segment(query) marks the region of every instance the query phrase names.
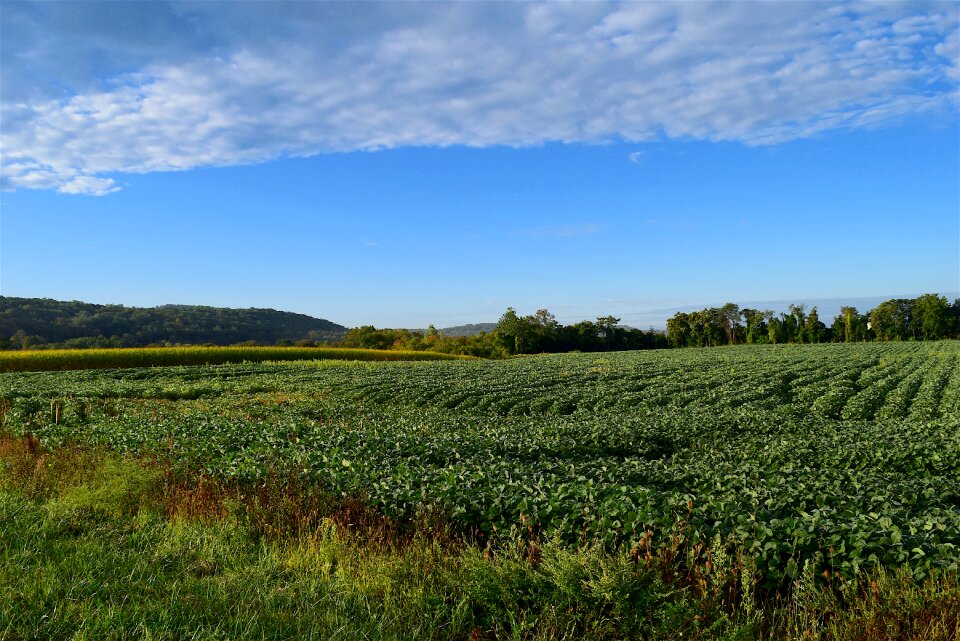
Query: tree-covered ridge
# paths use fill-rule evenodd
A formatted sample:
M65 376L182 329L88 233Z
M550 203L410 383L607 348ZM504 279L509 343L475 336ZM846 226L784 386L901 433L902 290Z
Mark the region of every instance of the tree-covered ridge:
M667 340L672 347L724 345L729 344L799 343L928 340L960 337L960 298L949 304L946 297L935 294L925 294L913 299L891 299L864 313L851 306L843 306L829 327L820 319L816 305L808 313L804 305L790 305L787 311L776 314L771 310L742 309L731 302L719 308L708 308L692 312L679 312L667 320Z
M437 330L447 336L453 337L468 336L474 336L479 334L492 332L496 327L497 323L471 323L443 328ZM430 330L424 330L423 333L425 333Z
M90 347L138 347L156 345L189 344L229 345L244 342L267 344L304 341L327 342L340 339L348 329L330 321L299 314L268 309L239 309L184 305L167 305L151 308L126 307L122 305L100 305L74 301L67 302L48 299L0 297L0 349L20 349L41 346L54 346L71 348Z

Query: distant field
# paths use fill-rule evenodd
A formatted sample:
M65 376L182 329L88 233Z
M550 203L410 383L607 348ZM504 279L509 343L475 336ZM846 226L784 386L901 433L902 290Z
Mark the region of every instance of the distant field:
M867 567L907 568L919 578L935 569L957 570L960 557L960 342L777 346L542 356L514 360L373 364L362 367L310 367L270 364L0 375L4 430L34 434L47 444L102 444L123 453L164 456L178 469L241 482L288 474L338 495L361 496L387 514L406 520L431 505L466 530L490 537L523 526L572 544L598 541L610 546L673 547L690 564L710 546L747 556L759 577L773 586L797 577L804 567L850 576ZM4 355L3 367L10 370L21 357L33 367L57 368L295 358L398 358L401 354L341 350L241 349L143 350Z
M466 358L444 354L413 351L392 351L339 348L255 347L162 347L148 348L0 351L0 372L46 371L161 366L208 365L248 362L314 360L400 361L452 360Z

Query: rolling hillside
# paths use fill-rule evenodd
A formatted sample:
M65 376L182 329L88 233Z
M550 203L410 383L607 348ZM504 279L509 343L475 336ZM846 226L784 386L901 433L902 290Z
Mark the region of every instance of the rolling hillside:
M164 344L204 344L227 345L248 341L272 345L280 341L295 342L305 340L324 342L339 340L348 329L327 320L300 314L269 309L238 309L183 305L167 305L150 308L127 307L120 305L99 305L74 301L67 302L47 299L0 297L0 347L15 348L54 344L67 347L120 346L142 346Z

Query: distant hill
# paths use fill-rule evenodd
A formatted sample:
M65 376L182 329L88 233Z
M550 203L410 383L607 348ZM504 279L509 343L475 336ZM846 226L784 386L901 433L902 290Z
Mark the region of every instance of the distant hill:
M477 323L475 324L467 324L437 329L438 332L448 337L464 337L475 336L484 333L490 333L497 327L498 323ZM407 328L402 331L426 335L430 330L426 328Z
M67 347L140 346L163 344L203 344L226 345L249 341L271 345L281 341L311 341L326 342L340 340L348 329L327 320L296 313L257 308L239 309L183 305L167 305L150 308L127 307L120 305L99 305L73 301L67 302L48 299L0 297L0 347L15 347L55 344Z
M473 336L482 333L490 333L497 327L497 323L478 323L474 324L468 324L439 329L438 331L447 336L453 337L468 336Z

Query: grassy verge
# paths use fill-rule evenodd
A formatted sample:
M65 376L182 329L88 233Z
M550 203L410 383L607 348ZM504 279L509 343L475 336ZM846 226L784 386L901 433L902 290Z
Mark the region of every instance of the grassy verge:
M413 360L444 360L470 358L433 352L342 348L254 347L163 347L149 348L0 351L0 372L46 371L63 370L186 365L208 365L249 362L314 360L398 361Z
M934 574L918 584L905 574L876 571L826 590L813 576L804 576L788 594L764 601L752 597L749 588L731 591L728 577L699 586L668 565L673 560L589 547L574 549L555 542L518 538L487 545L474 544L450 531L442 521L424 516L414 523L397 523L365 508L362 502L336 499L276 478L254 486L227 486L205 478L177 479L156 465L92 450L43 450L34 439L4 437L0 439L0 639L651 639L954 639L960 630L960 585L957 574Z

